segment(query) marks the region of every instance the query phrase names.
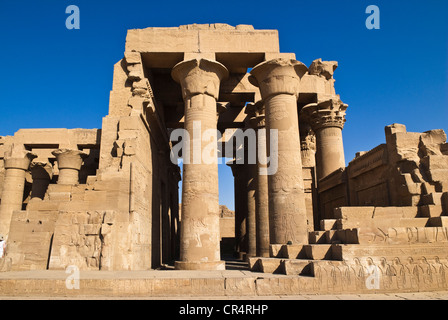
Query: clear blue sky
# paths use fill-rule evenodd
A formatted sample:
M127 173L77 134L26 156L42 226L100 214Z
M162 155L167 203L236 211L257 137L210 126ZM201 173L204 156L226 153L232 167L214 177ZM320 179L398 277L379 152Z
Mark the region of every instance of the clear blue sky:
M339 61L339 68L335 74L337 91L349 106L344 137L347 161L351 160L356 152L371 149L384 141L384 126L394 123L404 123L410 131L423 131L439 128L448 130L448 1L444 0L365 0L249 1L150 1L136 0L118 1L54 0L36 1L0 0L0 109L0 135L11 135L20 128L100 128L102 119L108 112L108 100L112 82L113 66L123 55L127 28L168 27L194 23L252 24L257 29L279 29L281 52L296 52L297 59L308 65L316 58ZM221 202L233 208L233 179L229 170L223 165L220 169ZM74 4L81 9L81 30L66 30L66 6ZM365 26L367 5L377 5L381 11L381 30L368 30Z

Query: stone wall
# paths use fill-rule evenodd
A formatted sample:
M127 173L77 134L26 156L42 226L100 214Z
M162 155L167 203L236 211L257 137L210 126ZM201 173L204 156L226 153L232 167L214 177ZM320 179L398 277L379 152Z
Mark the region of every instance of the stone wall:
M348 167L335 172L319 181L319 203L322 218L331 219L335 208L345 206L376 206L380 207L395 206L419 206L422 215L440 215L446 211L446 194L448 190L448 157L446 135L442 130L433 130L423 133L417 133L407 132L404 125L394 124L386 128L386 143L379 146L368 152L358 153L356 158L349 163Z
M235 238L235 212L229 209L224 205L220 205L220 236L222 241L222 238Z

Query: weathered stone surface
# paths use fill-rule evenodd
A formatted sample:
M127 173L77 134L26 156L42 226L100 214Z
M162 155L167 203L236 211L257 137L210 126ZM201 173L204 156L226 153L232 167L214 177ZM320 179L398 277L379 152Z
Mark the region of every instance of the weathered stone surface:
M253 296L315 294L408 292L446 290L448 286L448 149L444 130L408 133L405 125L395 124L385 127L386 143L366 152L359 152L346 168L342 138L347 109L334 87L337 62L317 59L308 68L297 60L294 53L280 53L277 30L256 30L250 25L233 26L220 23L187 25L174 28L152 28L128 31L124 56L115 66L108 115L104 118L101 129L25 129L0 140L0 235L7 239L6 255L0 262L0 293L37 295L50 292L55 296L77 296L66 289L64 269L74 265L83 272L79 294L90 295L152 297L196 295L219 296ZM219 205L217 157L226 157L228 147L233 152L230 161L235 183L235 213ZM252 163L239 164L238 149L249 159L247 142L239 142L225 129L241 129L247 140L253 129L258 158ZM207 154L213 161L196 163L194 153L173 154L180 144ZM236 262L243 271L225 271L225 259L248 259ZM44 276L28 273L15 279L12 271L48 270ZM201 136L211 130L218 133L206 141ZM171 134L176 129L185 129L177 140ZM268 163L277 167L266 176ZM178 156L183 156L183 171L178 165ZM183 269L178 272L146 269ZM182 179L182 196L179 200L179 183ZM201 138L195 135L199 123Z

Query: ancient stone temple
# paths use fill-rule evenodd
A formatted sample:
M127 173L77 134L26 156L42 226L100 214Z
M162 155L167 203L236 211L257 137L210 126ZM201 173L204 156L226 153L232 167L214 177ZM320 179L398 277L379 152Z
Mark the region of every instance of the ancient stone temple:
M375 292L448 290L448 147L446 135L441 129L420 133L407 132L405 125L395 124L385 127L386 143L368 152L361 152L346 166L342 132L351 110L334 88L337 62L316 59L309 67L298 61L294 53L280 53L277 30L257 30L248 25L211 24L129 30L123 59L115 65L108 115L104 117L101 129L21 129L12 136L0 137L0 233L7 241L6 255L0 261L0 271L63 270L73 265L84 271L138 271L158 269L195 270L201 272L226 270L223 243L230 244L232 258L242 261L254 275L247 290L266 290L274 294L346 292L366 292L374 286ZM235 183L235 214L224 213L219 203L218 160L229 157ZM274 278L258 279L260 272ZM179 183L183 184L179 198Z

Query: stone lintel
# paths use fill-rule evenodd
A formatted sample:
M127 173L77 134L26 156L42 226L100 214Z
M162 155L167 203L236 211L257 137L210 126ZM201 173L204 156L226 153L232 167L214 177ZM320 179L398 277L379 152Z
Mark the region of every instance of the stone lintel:
M211 52L236 53L257 52L261 53L268 52L277 53L280 51L278 34L278 30L255 30L253 26L246 25L232 26L225 24L193 24L184 26L168 28L150 28L129 30L127 34L126 45L126 52L130 52L134 51L144 53L148 52L166 54L180 53Z

